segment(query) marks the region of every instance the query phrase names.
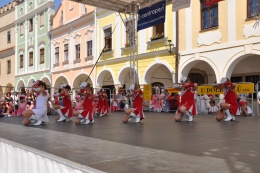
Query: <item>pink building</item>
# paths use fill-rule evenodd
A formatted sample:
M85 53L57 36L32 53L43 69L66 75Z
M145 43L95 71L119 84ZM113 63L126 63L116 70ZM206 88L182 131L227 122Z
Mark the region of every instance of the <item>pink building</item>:
M90 6L74 2L67 0L62 0L62 2L53 18L53 29L49 32L52 38L51 43L51 65L52 83L53 91L56 91L62 83L67 83L73 88L79 88L80 84L85 81L88 77L90 75L88 82L94 85L94 71L90 74L93 67L95 58L93 57L94 53L93 46L95 42L94 39L94 35L95 31L94 27L95 17L95 7Z

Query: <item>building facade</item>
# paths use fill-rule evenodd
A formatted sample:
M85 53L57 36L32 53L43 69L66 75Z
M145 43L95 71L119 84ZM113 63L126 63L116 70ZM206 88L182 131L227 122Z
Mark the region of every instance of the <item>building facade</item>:
M94 45L95 43L95 24L94 26L95 18L95 9L94 7L78 3L67 0L63 0L56 13L53 19L53 29L49 32L52 37L51 44L51 61L52 86L55 92L59 88L62 83L66 83L76 90L79 89L81 83L86 81L93 85L95 82L93 66L95 59L94 53L95 49Z
M15 62L15 27L14 23L15 19L15 7L17 3L14 1L0 8L0 38L1 42L0 47L0 72L1 84L0 93L1 95L12 90L15 84L15 70L14 66Z
M101 9L97 9L97 18L96 25L97 31L97 49L96 54L98 55L104 50L98 62L96 70L96 87L103 88L109 88L111 89L121 87L128 89L130 85L130 49L129 44L131 40L129 36L128 26L131 25L132 19L128 16L123 15L120 17L121 14ZM166 4L166 19L164 23L142 30L138 32L138 67L136 70L136 76L138 76L138 80L141 85L146 84L151 84L154 86L158 86L171 87L175 81L175 55L170 54L165 47L169 40L176 40L175 17L175 13L172 13L172 4ZM110 32L112 36L109 38Z
M191 7L179 11L179 21L182 21L179 26L180 59L180 67L179 74L184 76L188 76L195 82L200 84L207 83L212 83L219 82L222 77L228 77L235 82L250 82L257 83L260 79L260 71L259 67L260 61L260 32L259 17L256 16L260 14L259 1L247 0L234 1L232 0L221 1L207 8L204 4L204 0L200 1L191 1Z
M40 80L44 81L49 88L51 85L51 81L50 68L51 64L50 53L50 37L48 33L52 27L52 18L54 14L54 0L24 0L20 1L16 7L16 18L15 22L16 32L16 45L15 72L16 90L19 91L21 87L31 87L34 80Z

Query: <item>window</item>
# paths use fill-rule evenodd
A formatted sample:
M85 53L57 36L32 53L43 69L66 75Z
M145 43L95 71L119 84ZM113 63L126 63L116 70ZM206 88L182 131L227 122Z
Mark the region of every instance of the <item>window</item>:
M112 31L111 33L112 29L113 28L107 28L109 29L105 29L104 32L104 36L105 50L106 51L112 50L112 36L111 38Z
M75 46L76 57L76 61L78 59L80 59L80 44L79 44Z
M41 13L39 17L40 19L40 27L43 27L44 25L44 13Z
M33 18L29 19L29 32L32 32L33 30Z
M29 52L29 66L33 66L33 52Z
M23 68L23 63L24 65L23 59L24 59L23 55L20 55L20 68Z
M59 63L59 47L56 47L55 50L55 64Z
M260 5L259 1L260 2L259 0L248 0L248 6L247 17L250 18L254 17L260 14L260 11L259 7L260 9L259 3Z
M82 14L85 14L87 12L87 8L86 8L85 4L82 4Z
M7 31L7 43L11 43L11 31Z
M59 22L60 26L63 25L63 11L62 9L61 14L60 21Z
M90 41L88 41L87 44L87 56L92 56L92 40Z
M163 38L164 36L164 23L163 23L153 26L153 38Z
M45 54L44 50L46 49L43 48L41 49L40 50L40 64L44 64L45 58L44 59Z
M202 31L204 29L212 28L213 27L217 27L218 25L218 3L215 4L209 7L205 6L205 1L207 0L202 0L201 7L201 27Z
M21 24L20 25L20 36L23 36L24 34L24 27L23 23Z
M68 44L65 44L64 47L64 61L68 61L68 53L69 49Z
M11 60L8 60L7 63L7 74L10 74L11 72Z

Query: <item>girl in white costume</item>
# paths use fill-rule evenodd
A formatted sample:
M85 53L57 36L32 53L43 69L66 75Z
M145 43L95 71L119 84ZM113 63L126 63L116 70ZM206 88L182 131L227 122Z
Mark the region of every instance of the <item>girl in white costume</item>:
M37 98L36 99L36 105L35 109L26 110L21 114L26 118L23 120L23 124L26 126L31 125L29 124L35 125L39 125L44 124L49 121L49 119L47 115L47 104L49 96L49 94L45 83L39 80L36 80L33 85L33 89L36 94Z

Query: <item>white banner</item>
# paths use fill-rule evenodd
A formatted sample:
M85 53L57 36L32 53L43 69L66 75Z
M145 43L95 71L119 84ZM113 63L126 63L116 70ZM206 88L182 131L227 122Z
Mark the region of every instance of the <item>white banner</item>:
M172 11L177 11L181 9L190 7L190 1L192 0L173 0L172 3Z

